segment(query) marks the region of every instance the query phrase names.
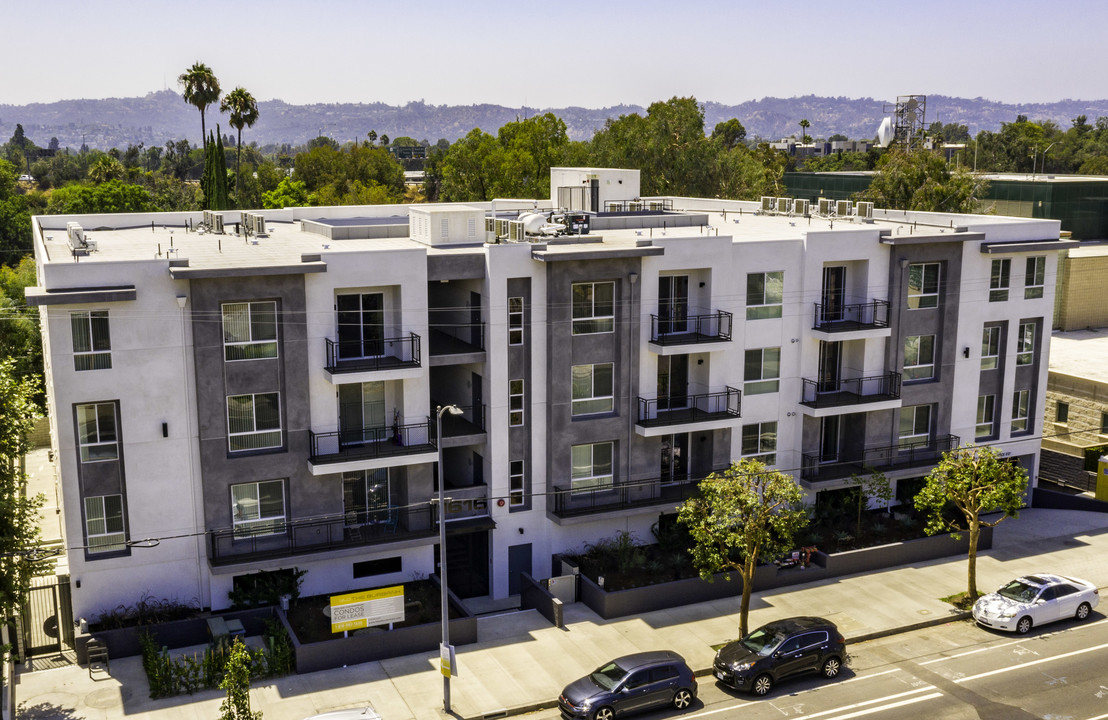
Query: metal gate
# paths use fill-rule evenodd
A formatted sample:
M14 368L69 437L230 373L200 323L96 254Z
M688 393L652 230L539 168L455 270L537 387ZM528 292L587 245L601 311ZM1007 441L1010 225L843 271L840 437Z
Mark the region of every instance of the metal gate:
M33 577L21 614L23 652L26 657L59 653L74 646L74 634L69 575L51 575Z

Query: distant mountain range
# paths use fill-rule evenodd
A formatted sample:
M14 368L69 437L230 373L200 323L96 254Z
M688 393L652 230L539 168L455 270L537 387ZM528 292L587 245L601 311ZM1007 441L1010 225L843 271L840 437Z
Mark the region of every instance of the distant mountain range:
M578 107L554 108L513 108L487 104L464 106L430 105L418 101L399 106L374 103L292 105L280 100L259 102L260 117L255 127L245 130L243 139L263 145L288 143L295 146L322 134L341 142L364 138L371 129L390 138L407 136L433 143L442 137L453 142L476 127L494 134L501 125L514 120L552 111L566 123L571 139L588 140L610 118L647 111L641 106L623 105L594 109ZM143 97L73 100L17 106L0 104L0 143L11 137L17 123L23 124L26 135L39 146L46 147L52 137L57 137L62 147L121 148L141 142L149 147L184 138L199 141L199 113L172 90L162 90ZM886 102L869 98L807 96L788 98L765 98L736 105L704 102L707 132L718 122L734 117L745 125L749 137L773 140L798 133L800 119L810 120L809 136L826 137L840 132L852 139L872 139L884 114ZM1051 120L1065 129L1074 117L1084 114L1092 124L1099 116L1108 116L1108 100L1063 100L1055 103L1007 104L979 98L971 99L932 95L927 97L926 121L965 124L971 132L993 130L1023 114L1034 120ZM208 127L220 123L224 133L234 133L214 108L208 108Z

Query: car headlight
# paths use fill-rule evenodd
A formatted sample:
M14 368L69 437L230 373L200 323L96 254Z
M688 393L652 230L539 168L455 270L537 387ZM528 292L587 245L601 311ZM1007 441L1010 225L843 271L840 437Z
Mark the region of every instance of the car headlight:
M586 698L580 703L579 707L587 710L591 706L592 700L591 698Z
M738 663L732 664L731 668L734 673L740 673L748 670L752 667L754 663L750 662L744 663Z
M1017 608L1007 608L997 613L997 617L1000 619L1011 619L1017 614L1018 610Z

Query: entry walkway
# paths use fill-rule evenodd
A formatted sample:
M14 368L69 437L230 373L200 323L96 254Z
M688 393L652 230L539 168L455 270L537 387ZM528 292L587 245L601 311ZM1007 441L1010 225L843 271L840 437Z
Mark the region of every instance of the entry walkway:
M649 613L642 616L603 621L580 602L566 607L564 630L554 628L533 610L479 617L479 643L458 648L459 677L451 681L453 708L460 717L471 718L503 713L513 714L551 705L564 685L615 656L643 650L666 648L682 653L696 671L709 669L714 645L736 637L738 624L737 597ZM752 594L750 623L754 626L784 616L815 614L832 619L851 640L900 632L922 624L953 620L958 614L938 599L966 588L965 556ZM262 711L265 720L301 720L316 713L370 702L386 720L444 718L437 654L426 653L256 684L251 691L252 709ZM21 718L59 718L188 720L217 717L223 692L209 691L162 700L151 700L139 657L111 659L111 678L92 680L83 666L18 673L15 689ZM1082 577L1105 589L1108 583L1108 514L1029 508L1016 520L1005 520L996 529L993 549L983 553L978 560L979 588L987 591L1020 574L1045 570ZM1108 613L1108 601L1095 612Z

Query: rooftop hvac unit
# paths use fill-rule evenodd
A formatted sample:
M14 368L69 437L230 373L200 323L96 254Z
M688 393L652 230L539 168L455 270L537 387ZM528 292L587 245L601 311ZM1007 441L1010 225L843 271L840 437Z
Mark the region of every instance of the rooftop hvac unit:
M86 248L86 242L83 230L79 223L71 221L67 223L67 236L69 244L72 249L82 249Z
M210 217L209 230L214 233L222 234L224 231L224 223L222 214L216 212L212 212Z
M484 221L484 228L486 233L490 233L494 231L494 218L485 216Z
M852 214L853 204L848 200L840 200L835 202L835 214L840 217L847 217Z
M810 210L810 201L806 199L795 199L793 202L793 212L795 215L808 217Z
M771 212L774 210L776 202L776 198L767 196L761 196L761 210L764 212Z
M642 210L644 203L640 201L629 201L627 204L628 211L636 212Z
M525 231L523 222L517 220L513 220L507 222L508 228L508 237L509 241L525 241Z
M647 204L648 209L651 211L664 211L665 205L663 201L649 201Z
M818 214L822 216L828 216L831 214L833 207L833 200L826 198L820 198L818 201Z
M855 213L856 217L868 220L873 219L873 214L874 204L871 202L859 202L856 204Z
M253 214L253 227L252 229L255 236L259 237L263 237L267 235L264 215L260 214Z
M792 198L778 197L776 200L776 212L783 214L791 213L792 207Z
M495 233L497 238L503 237L507 235L509 231L508 226L508 220L497 218L495 221Z
M241 210L238 227L236 228L239 233L245 236L245 235L249 234L251 225L250 213Z

